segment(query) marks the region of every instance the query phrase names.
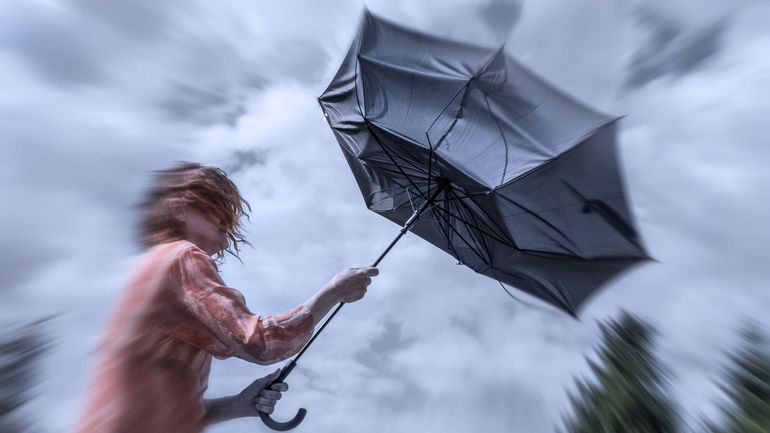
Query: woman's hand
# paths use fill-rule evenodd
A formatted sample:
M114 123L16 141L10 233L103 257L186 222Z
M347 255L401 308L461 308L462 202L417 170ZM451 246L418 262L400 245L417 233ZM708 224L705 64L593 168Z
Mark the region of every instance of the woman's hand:
M351 268L339 273L304 304L311 312L314 322L314 326L318 324L329 311L337 304L342 302L347 303L358 301L364 296L367 290L367 286L371 283L371 278L379 274L378 268L372 267L364 267L362 268Z
M269 389L265 388L279 376L281 370L277 369L274 373L254 381L237 395L215 399L208 399L204 401L207 410L204 420L205 424L213 424L237 418L259 416L259 412L272 413L276 403L281 397L283 392L288 390L287 383L276 383Z
M277 371L253 382L242 391L238 396L240 402L244 408L248 408L248 414L243 416L259 416L259 412L263 412L269 414L273 412L276 402L282 398L282 392L288 391L288 385L285 383L277 383L268 389L266 388L271 382L277 378L280 373L281 369Z
M350 268L337 274L326 286L326 290L339 302L351 303L360 300L366 294L367 288L371 282L371 278L379 274L378 268L372 267L362 267L360 268Z

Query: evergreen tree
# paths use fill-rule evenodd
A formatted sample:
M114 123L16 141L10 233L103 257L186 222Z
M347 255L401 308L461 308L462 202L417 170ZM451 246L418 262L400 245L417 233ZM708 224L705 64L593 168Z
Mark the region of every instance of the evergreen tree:
M770 350L766 337L757 329L753 327L747 327L743 333L743 344L739 352L730 356L732 366L728 369L722 388L730 401L722 405L722 421L719 426L709 422L708 429L713 433L770 433Z
M24 405L32 398L35 379L39 359L47 347L43 334L42 321L19 327L5 327L4 335L0 336L0 433L20 433L29 431L31 421L20 412Z
M665 377L652 352L654 331L650 325L631 315L624 312L620 318L601 325L602 341L598 349L596 361L589 359L589 364L595 380L578 380L576 394L570 395L573 412L563 423L568 433L663 433L676 432L678 428L678 418L675 405L665 394Z

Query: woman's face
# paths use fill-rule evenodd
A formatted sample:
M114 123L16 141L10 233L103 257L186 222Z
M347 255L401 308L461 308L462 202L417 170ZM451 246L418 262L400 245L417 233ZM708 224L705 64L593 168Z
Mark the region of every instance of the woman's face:
M193 243L206 253L212 256L226 249L228 245L228 239L225 231L219 221L211 221L206 215L199 211L188 206L184 212L184 224L186 239Z

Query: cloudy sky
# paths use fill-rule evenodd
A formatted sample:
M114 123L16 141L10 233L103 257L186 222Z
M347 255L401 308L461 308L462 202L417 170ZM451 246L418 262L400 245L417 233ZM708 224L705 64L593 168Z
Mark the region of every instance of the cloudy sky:
M671 388L689 422L713 414L720 395L715 380L736 342L735 331L749 318L768 330L770 241L770 171L770 121L770 2L757 0L540 0L534 1L384 0L367 2L368 9L388 19L438 35L490 46L506 43L507 51L557 86L605 112L623 115L620 149L629 193L645 242L658 262L640 267L617 280L589 303L580 322L531 309L506 297L496 282L455 264L452 258L413 236L407 236L381 265L381 273L364 301L347 307L291 376L292 389L281 402L275 418L286 419L301 405L311 412L298 432L410 431L429 432L503 431L552 432L567 409L567 392L588 367L584 359L597 342L597 323L627 309L658 327L657 352L671 374ZM361 1L288 1L12 0L0 3L0 179L4 203L0 218L0 315L9 323L57 313L52 328L55 344L48 357L34 408L44 432L68 431L77 414L102 326L138 253L135 238L135 207L150 179L148 172L184 159L226 167L255 209L248 230L254 247L223 267L224 280L244 292L254 312L275 313L299 304L343 267L368 265L397 232L397 226L366 210L355 182L316 103L351 42L364 6ZM273 369L231 360L215 362L208 396L230 394ZM222 433L264 428L256 420L241 420L212 428Z

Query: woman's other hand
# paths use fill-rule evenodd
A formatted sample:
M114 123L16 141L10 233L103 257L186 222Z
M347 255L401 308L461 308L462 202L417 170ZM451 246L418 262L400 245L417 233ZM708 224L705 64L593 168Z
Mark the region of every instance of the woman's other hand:
M281 370L277 369L274 373L254 381L241 392L238 397L243 407L248 407L250 413L243 416L258 416L260 411L269 414L273 412L277 401L281 399L282 393L288 390L288 385L285 383L278 383L274 384L268 389L268 385L277 378Z
M279 369L274 372L253 382L237 395L215 399L208 399L204 401L207 411L203 422L208 425L238 418L259 416L259 412L272 413L276 403L281 397L283 392L288 391L288 385L284 383L277 383L266 389L279 375L281 370Z

